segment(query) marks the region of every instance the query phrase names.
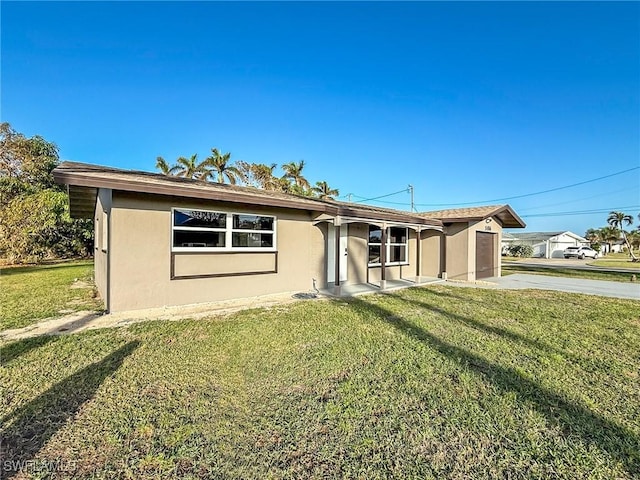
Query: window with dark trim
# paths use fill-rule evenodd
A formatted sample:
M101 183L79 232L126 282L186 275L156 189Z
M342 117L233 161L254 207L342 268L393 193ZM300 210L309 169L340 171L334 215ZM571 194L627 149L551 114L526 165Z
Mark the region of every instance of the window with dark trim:
M404 227L387 227L386 252L386 265L395 265L408 263L408 229ZM369 225L368 250L368 262L369 266L381 266L382 230L380 226Z
M234 213L214 211L174 208L172 218L172 251L256 251L271 250L275 252L276 220L274 216Z

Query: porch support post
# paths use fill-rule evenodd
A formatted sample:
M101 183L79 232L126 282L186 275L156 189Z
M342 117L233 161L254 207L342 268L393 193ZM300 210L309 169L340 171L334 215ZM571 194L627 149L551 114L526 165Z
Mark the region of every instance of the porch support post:
M422 229L419 227L416 231L417 240L416 247L416 283L418 284L422 282L421 275L422 270L421 265L421 233Z
M386 254L387 232L387 228L386 223L383 222L381 232L381 249L380 256L381 268L380 285L380 289L383 290L386 288Z
M342 252L340 250L340 241L341 227L339 221L336 221L334 226L335 236L335 267L334 290L334 294L337 296L341 296L340 273L340 261Z

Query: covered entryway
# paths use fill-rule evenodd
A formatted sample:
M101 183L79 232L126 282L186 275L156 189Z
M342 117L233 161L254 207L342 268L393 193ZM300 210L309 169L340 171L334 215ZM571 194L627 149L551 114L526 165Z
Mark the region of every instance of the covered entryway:
M440 257L440 243L428 242L421 233L430 230L441 233L444 228L431 220L413 216L406 219L416 222L361 217L341 216L330 217L327 215L316 220L316 224L327 222L325 247L326 257L326 287L332 294L337 296L357 294L372 290L382 290L400 288L440 280L434 276L439 274L440 263L428 270L430 277L422 274L423 263L430 268L434 256ZM423 243L430 246L427 253L423 255ZM437 250L435 254L431 251L435 245ZM434 268L438 270L434 275Z
M488 278L494 276L495 266L495 254L496 248L495 243L496 235L488 232L476 232L476 279Z
M338 272L340 282L346 282L348 278L348 224L341 225L338 242L336 242L336 227L332 224L328 224L327 251L327 278L331 280L336 278L336 258L339 258ZM336 255L336 248L338 248L338 255Z

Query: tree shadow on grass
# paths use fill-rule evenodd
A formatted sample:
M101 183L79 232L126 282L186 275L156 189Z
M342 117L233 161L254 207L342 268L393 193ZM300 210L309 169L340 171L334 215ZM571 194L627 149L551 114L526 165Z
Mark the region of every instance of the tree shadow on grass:
M444 341L415 324L378 305L359 299L351 299L351 303L358 306L409 336L417 339L441 354L468 368L502 391L515 393L519 399L534 408L552 424L557 425L567 436L579 436L585 444L592 444L619 462L632 476L640 474L640 438L631 431L614 423L584 407L568 401L559 394L524 377L513 369L492 363L469 351Z
M401 301L406 302L427 310L432 311L459 322L475 330L505 338L511 341L524 344L530 347L550 353L555 353L567 357L576 362L583 361L580 357L563 349L557 348L547 344L501 327L489 325L471 317L464 316L451 312L429 303L409 298L404 297L398 297ZM463 301L466 299L459 297Z
M30 468L31 462L37 453L56 432L64 425L66 421L77 413L85 402L91 399L104 380L118 370L123 362L138 346L140 342L134 341L127 344L97 362L91 364L60 382L1 420L3 425L12 420L11 424L4 427L0 433L2 441L0 452L2 463L0 474L4 478L10 478L22 470Z
M40 347L58 338L57 337L51 336L41 336L37 337L16 341L0 347L0 364L5 365L17 358L36 348Z

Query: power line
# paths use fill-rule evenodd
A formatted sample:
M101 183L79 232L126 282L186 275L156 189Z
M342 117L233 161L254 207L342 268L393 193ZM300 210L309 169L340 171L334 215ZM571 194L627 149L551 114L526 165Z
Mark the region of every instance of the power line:
M566 204L574 203L601 197L612 195L618 193L634 190L638 190L639 186L633 186L631 187L613 191L609 191L596 195L585 197L578 198L571 200L562 202L563 205ZM558 205L558 202L554 202L554 203L542 205L537 205L532 207L522 208L518 208L518 213L548 207L552 207Z
M553 212L549 212L534 214L522 215L523 218L542 217L569 216L570 215L584 215L600 213L608 213L612 211L621 211L627 209L633 210L640 209L640 205L631 205L629 206L625 206L611 207L604 209L597 209L577 211Z
M477 204L498 202L534 196L557 191L582 185L594 182L640 169L640 165L629 169L607 175L584 181L572 184L532 193L524 194L510 197L506 197L494 199L471 202L440 204L416 204L422 206L459 206Z
M640 165L625 170L602 176L576 183L536 192L513 196L487 200L482 200L469 202L451 203L414 203L413 206L446 207L484 204L535 196L562 190L602 180L640 169ZM348 194L349 200L351 196L360 198L354 201L358 203L372 201L392 205L406 206L412 204L409 202L397 202L378 200L409 191L406 188L399 191L375 197L367 198L354 194Z
M399 191L376 197L371 198L367 198L360 200L356 200L357 203L363 202L376 200L381 198L385 198L391 196L401 193L405 193L409 190L407 188L403 188L405 189Z

